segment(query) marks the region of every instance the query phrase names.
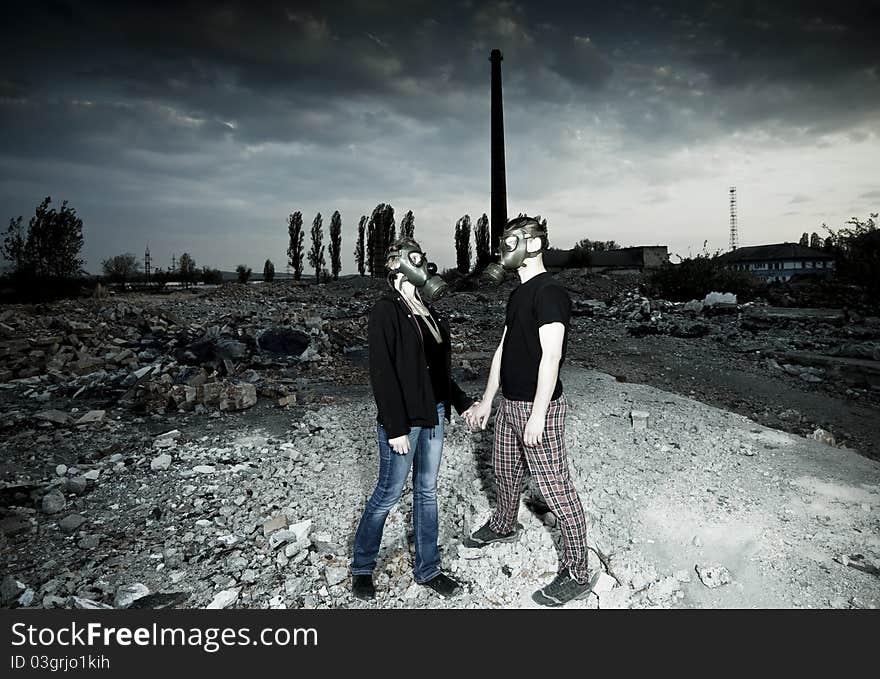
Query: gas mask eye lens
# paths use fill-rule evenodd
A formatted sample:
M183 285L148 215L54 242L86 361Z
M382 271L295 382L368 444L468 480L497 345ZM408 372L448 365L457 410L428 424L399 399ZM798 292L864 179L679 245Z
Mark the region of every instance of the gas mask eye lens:
M437 271L437 266L434 262L429 262L427 266L427 269L430 276L436 275Z
M518 236L512 235L504 239L505 248L511 251L517 248L518 241Z
M409 259L411 263L415 266L421 266L424 260L424 254L420 252L411 252L409 255Z

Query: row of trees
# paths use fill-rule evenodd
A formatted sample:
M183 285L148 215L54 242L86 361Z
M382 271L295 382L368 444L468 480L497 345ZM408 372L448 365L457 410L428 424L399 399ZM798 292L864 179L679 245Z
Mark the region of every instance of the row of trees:
M354 251L355 261L360 275L382 276L384 271L384 254L387 248L397 237L394 209L390 204L380 203L374 209L369 218L363 214L359 220ZM310 233L311 247L306 252L304 243L305 237L302 213L297 211L290 214L287 219L288 235L288 264L292 268L294 280L301 280L305 262L314 269L316 282L320 282L322 272L326 263L322 216L319 212L313 220ZM327 249L330 261L330 276L337 281L341 266L342 238L342 223L339 211L335 211L331 218L329 229L329 243ZM407 211L401 222L401 234L413 238L415 226L413 211Z

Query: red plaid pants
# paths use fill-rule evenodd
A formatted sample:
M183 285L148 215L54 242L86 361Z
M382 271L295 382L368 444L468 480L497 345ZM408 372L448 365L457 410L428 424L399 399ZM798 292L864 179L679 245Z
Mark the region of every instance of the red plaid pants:
M564 420L567 407L564 393L549 403L541 442L533 447L523 444L523 433L532 408L532 402L509 400L503 397L496 416L494 432L493 462L497 488L497 505L488 525L497 533L508 533L514 528L517 518L523 477L527 467L536 482L548 506L555 516L562 533L564 552L562 556L562 567L567 567L572 577L581 582L588 581L586 526L582 505L569 472L564 439Z

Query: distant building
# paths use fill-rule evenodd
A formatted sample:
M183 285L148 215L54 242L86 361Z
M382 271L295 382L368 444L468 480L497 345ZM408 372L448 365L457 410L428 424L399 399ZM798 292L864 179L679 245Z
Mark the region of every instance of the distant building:
M795 275L809 275L830 276L835 269L835 256L828 252L794 243L783 243L741 247L719 256L730 268L740 271L746 271L767 282L788 280Z
M636 273L658 269L669 259L667 246L656 245L652 246L636 246L604 251L596 251L590 252L589 265L582 267L591 272L602 272L614 274ZM560 269L575 266L572 261L574 250L550 250L544 253L544 265L549 269Z

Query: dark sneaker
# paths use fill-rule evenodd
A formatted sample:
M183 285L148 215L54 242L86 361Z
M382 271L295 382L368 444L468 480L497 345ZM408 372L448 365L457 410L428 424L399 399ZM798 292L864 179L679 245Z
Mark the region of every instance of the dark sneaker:
M376 593L371 574L368 574L352 575L352 595L363 600L371 600L375 598Z
M442 572L433 578L420 584L430 588L445 598L450 598L460 593L462 588L460 584Z
M561 606L570 601L585 598L589 595L599 578L599 572L593 574L587 583L581 584L571 577L567 567L557 574L556 578L549 584L533 593L532 597L535 602L542 605L554 607Z
M513 542L517 540L519 532L523 527L519 522L511 533L503 534L497 533L490 528L488 521L486 524L466 538L461 542L465 547L472 548L481 548L493 543L500 542Z

